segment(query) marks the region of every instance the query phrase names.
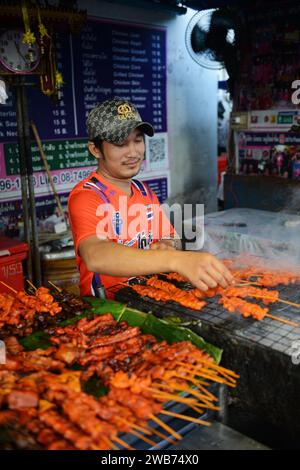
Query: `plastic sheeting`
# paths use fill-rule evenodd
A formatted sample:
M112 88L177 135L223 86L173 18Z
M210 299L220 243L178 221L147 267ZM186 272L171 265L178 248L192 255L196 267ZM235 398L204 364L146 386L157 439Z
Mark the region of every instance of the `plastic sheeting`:
M244 208L237 208L209 214L205 216L204 235L204 243L203 250L216 254L222 252L248 253L257 256L261 256L275 260L279 260L284 261L288 264L300 264L300 216L281 212L280 213ZM199 232L197 236L199 240L204 234ZM194 225L198 225L194 219Z

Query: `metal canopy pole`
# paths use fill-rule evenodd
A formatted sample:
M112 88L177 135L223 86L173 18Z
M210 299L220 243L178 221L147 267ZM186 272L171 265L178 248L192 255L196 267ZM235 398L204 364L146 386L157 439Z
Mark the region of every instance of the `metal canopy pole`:
M28 114L27 100L25 87L26 85L24 77L15 77L14 84L16 89L17 107L17 120L18 138L20 165L21 180L22 188L22 198L24 221L24 232L26 241L30 248L28 268L28 275L38 287L42 284L41 268L41 262L39 250L37 226L37 221L35 203L33 169L31 152L30 137L30 124Z
M27 172L29 195L29 207L31 222L32 246L32 253L34 277L34 282L38 287L42 285L41 266L41 262L39 249L37 225L36 209L35 205L34 184L33 170L30 139L30 124L28 114L27 98L26 95L25 85L24 82L21 86L21 96L23 120L23 126L24 144L26 160Z
M30 232L29 210L28 205L28 196L27 175L26 160L23 125L23 119L21 89L22 77L15 77L14 83L16 94L16 111L17 125L18 143L19 157L20 171L21 183L22 205L23 214L24 232L24 240L28 245L29 249L28 254L26 265L27 269L26 275L31 279L33 279L32 266L32 259L30 245L31 247Z

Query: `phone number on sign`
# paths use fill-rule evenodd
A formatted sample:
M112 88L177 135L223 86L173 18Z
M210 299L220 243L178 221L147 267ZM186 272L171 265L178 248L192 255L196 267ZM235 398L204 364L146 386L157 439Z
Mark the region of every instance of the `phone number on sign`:
M76 183L89 176L90 172L90 170L70 170L72 171L67 171L61 172L52 176L52 177L54 184L55 184Z
M7 178L8 179L0 179L0 191L12 191L19 190L21 187L21 182L20 178L11 179Z
M90 174L90 170L74 170L70 171L64 171L57 174L52 175L53 184L57 185L69 183L76 183L85 178ZM17 191L21 189L21 180L18 176L17 178L13 179L8 178L0 179L0 191ZM49 179L46 173L41 174L33 176L33 183L34 187L41 187L49 185Z

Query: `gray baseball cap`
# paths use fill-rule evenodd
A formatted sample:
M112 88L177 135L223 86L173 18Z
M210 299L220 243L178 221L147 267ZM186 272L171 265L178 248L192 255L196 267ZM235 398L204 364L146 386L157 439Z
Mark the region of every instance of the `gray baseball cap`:
M154 135L154 130L151 124L142 121L142 119L139 113L133 104L126 100L119 98L115 98L103 102L91 110L88 116L87 123L88 136L90 141L102 140L116 144L122 144L134 129L139 128L142 132L151 137Z

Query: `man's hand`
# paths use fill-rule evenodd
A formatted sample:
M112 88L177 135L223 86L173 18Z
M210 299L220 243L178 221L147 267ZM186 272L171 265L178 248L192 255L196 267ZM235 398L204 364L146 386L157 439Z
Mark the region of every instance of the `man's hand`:
M218 285L225 288L234 283L234 279L232 275L225 265L214 256L208 253L190 252L177 252L174 257L172 270L188 278L191 283L201 290L206 290L209 288L214 288Z

